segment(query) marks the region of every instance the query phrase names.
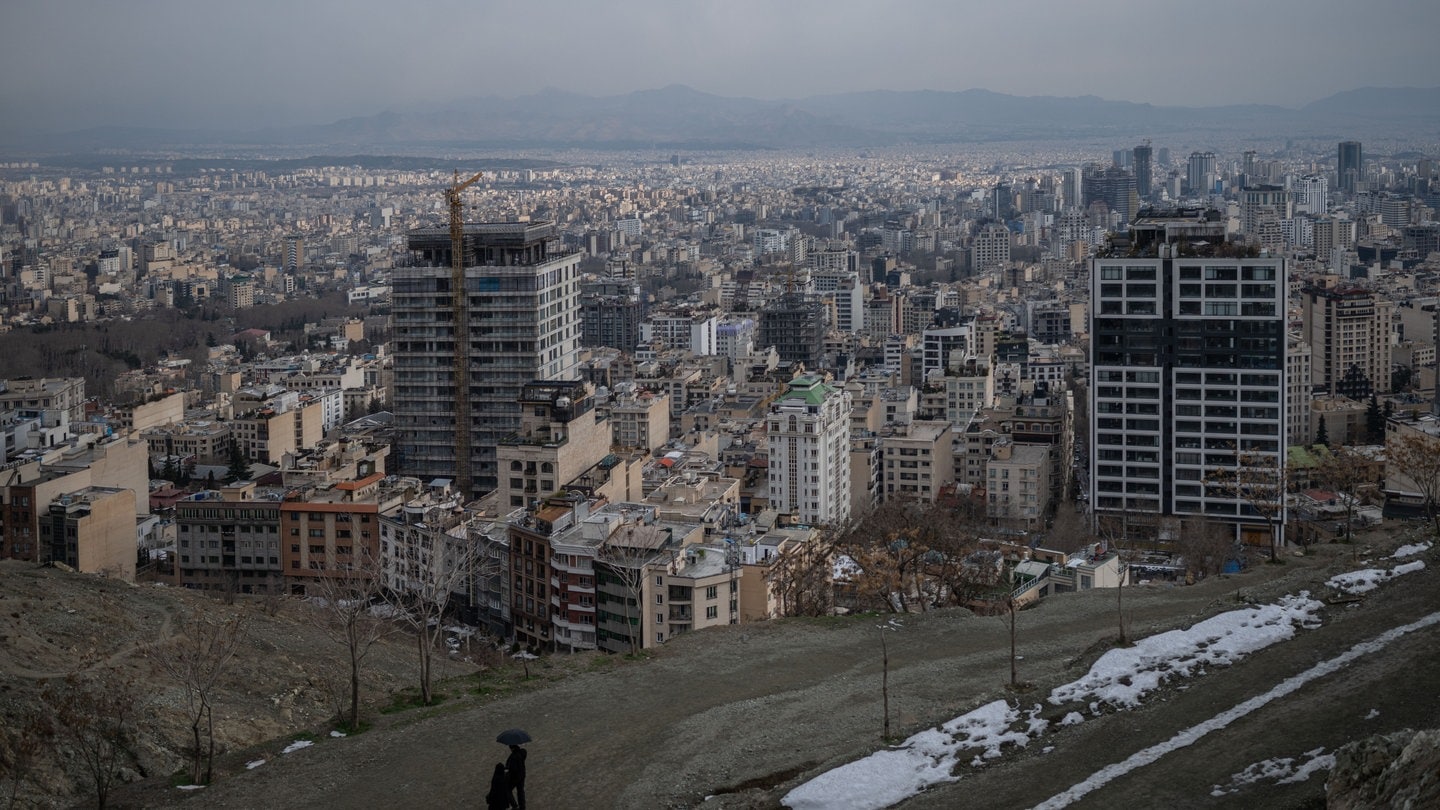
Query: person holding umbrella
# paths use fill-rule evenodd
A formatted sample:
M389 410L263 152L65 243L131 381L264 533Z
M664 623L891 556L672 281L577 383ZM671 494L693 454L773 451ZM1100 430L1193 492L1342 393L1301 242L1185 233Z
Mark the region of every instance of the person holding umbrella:
M508 745L511 752L504 766L508 787L505 795L511 796L511 806L520 810L525 809L525 795L524 786L526 770L525 762L528 753L521 745L532 740L530 735L519 729L510 729L497 736L497 742Z

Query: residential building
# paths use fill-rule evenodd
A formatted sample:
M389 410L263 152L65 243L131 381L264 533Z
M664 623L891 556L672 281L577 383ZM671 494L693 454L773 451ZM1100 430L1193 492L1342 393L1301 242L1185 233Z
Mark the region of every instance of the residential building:
M1282 258L1241 258L1200 254L1192 248L1182 251L1175 236L1204 233L1207 228L1223 240L1223 221L1194 210L1144 217L1132 228L1128 244L1091 261L1092 359L1090 378L1090 498L1095 515L1117 517L1131 532L1151 533L1166 516L1201 516L1233 526L1240 538L1268 546L1270 525L1241 494L1210 483L1217 470L1283 464L1287 443L1285 337L1286 265Z
M280 531L280 506L284 489L258 487L254 482L238 482L217 490L202 490L175 502L174 509L177 539L175 569L179 584L186 588L233 593L285 593Z
M902 433L884 436L881 441L883 468L883 500L909 499L929 503L934 502L943 486L953 482L953 456L951 423L946 421L916 421L908 424Z
M61 495L50 503L45 513L40 516L38 539L41 562L60 562L81 573L100 574L130 582L134 581L137 555L136 514L136 493L131 490L111 487L90 486Z
M1333 276L1301 290L1304 336L1312 351L1312 379L1317 390L1360 400L1368 399L1371 395L1388 393L1391 389L1391 355L1394 303L1377 292L1344 282Z
M519 399L522 408L519 430L501 439L496 451L500 472L498 496L502 508L519 508L556 493L575 478L609 454L612 442L610 426L597 417L594 398L588 383L576 381L537 381L523 386Z
M769 478L768 491L770 505L779 513L792 515L798 523L814 525L837 525L848 518L851 499L849 465L849 424L852 404L849 391L825 382L818 375L806 374L792 380L773 405L766 421Z

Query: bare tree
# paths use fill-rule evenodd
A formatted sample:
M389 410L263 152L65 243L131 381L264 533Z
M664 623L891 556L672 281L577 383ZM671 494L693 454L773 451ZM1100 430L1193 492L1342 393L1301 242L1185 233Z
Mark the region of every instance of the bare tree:
M1232 550L1234 543L1233 539L1223 526L1202 516L1187 519L1182 523L1180 537L1180 551L1186 560L1189 570L1198 572L1202 575L1219 575L1224 569L1224 565Z
M4 773L9 783L9 788L6 806L12 809L21 806L21 793L43 751L49 750L53 730L42 707L34 706L23 712L13 724L0 731L0 773Z
M1130 642L1126 631L1126 622L1123 606L1124 587L1128 578L1128 567L1125 560L1123 545L1126 535L1123 518L1112 515L1102 515L1096 519L1096 537L1104 542L1107 551L1114 551L1119 559L1119 579L1116 589L1116 599L1118 634L1117 645L1128 646Z
M134 761L135 720L142 710L140 695L133 680L114 668L72 673L61 682L45 687L44 700L51 709L51 733L64 740L90 776L98 807L104 809L123 764Z
M395 614L415 632L419 667L420 700L424 706L433 703L432 677L434 652L444 632L444 621L457 592L473 593L476 589L467 587L478 578L488 577L500 565L485 553L475 537L467 532L461 536L444 535L427 554L418 555L390 574L389 586L379 591Z
M889 669L888 646L886 636L887 632L897 632L904 627L897 618L892 618L877 626L882 650L882 696L883 718L882 741L890 741L890 721L888 679Z
M622 597L623 619L631 655L637 655L642 644L638 634L643 606L643 591L648 565L660 556L659 549L669 537L667 533L652 524L637 524L619 529L597 549L595 560L603 574L621 587L624 593Z
M1215 467L1203 481L1211 496L1227 497L1238 501L1264 522L1268 533L1270 562L1278 562L1279 530L1283 530L1283 525L1276 526L1283 520L1288 489L1289 469L1275 454L1243 451L1236 455L1234 466Z
M936 589L928 572L940 560L960 561L974 546L974 538L966 532L949 509L932 504L901 500L885 503L837 533L835 540L836 550L855 563L851 579L861 604L870 604L888 611L909 612L913 604L923 611L936 599L926 596Z
M778 611L781 616L817 616L830 615L835 608L834 579L835 554L832 535L825 534L806 542L791 544L780 548L766 575L779 604Z
M376 613L376 601L381 601L382 579L378 558L363 547L356 546L356 559L325 571L309 585L314 611L310 614L314 625L333 641L345 647L349 672L349 704L347 716L338 718L349 731L359 730L360 677L364 660L373 645L396 628L392 622Z
M1318 471L1319 477L1325 486L1335 491L1344 498L1346 506L1346 541L1353 541L1354 506L1358 489L1369 481L1366 459L1363 455L1350 448L1344 446L1322 453Z
M1386 450L1388 460L1398 474L1411 483L1422 498L1424 508L1431 521L1433 534L1440 535L1440 446L1433 438L1417 433L1407 433L1402 435L1394 435L1387 443ZM1395 487L1394 481L1389 485Z
M196 612L181 622L177 637L169 643L152 649L147 655L165 674L179 682L184 692L192 739L191 762L191 784L208 784L212 779L215 748L213 700L219 679L245 636L245 619L237 615L223 621L213 621ZM205 738L202 745L202 725Z

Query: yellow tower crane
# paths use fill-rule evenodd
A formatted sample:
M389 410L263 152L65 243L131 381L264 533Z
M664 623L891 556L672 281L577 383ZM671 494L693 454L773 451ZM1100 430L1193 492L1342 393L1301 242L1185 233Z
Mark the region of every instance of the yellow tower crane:
M469 373L469 320L468 297L465 284L465 257L463 211L461 193L484 176L484 172L479 172L462 182L457 170L454 174L454 183L445 192L448 209L451 250L451 296L454 354L453 359L455 433L456 486L461 498L467 500L473 497L472 454Z

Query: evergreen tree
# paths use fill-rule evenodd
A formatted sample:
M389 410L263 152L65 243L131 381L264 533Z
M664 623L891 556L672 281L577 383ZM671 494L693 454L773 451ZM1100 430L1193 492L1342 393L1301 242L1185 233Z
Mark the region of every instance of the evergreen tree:
M247 480L250 476L250 463L243 450L238 442L232 442L225 482L229 483L239 480Z
M1319 420L1319 425L1316 432L1314 444L1328 447L1330 443L1328 432L1327 422L1323 418Z
M1385 423L1385 415L1382 411L1377 398L1373 394L1370 399L1366 414L1367 441L1372 444L1379 444L1384 441Z

